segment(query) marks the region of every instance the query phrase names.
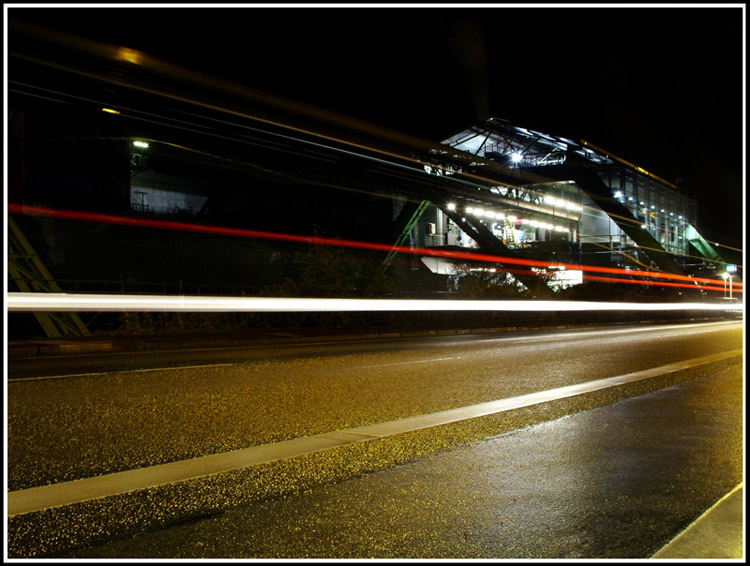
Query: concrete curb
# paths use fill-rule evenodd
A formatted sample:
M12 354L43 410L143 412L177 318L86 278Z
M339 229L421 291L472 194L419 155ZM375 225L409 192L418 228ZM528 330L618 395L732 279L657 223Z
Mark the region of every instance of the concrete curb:
M741 483L709 509L687 528L651 557L655 559L744 559L744 549L743 484Z

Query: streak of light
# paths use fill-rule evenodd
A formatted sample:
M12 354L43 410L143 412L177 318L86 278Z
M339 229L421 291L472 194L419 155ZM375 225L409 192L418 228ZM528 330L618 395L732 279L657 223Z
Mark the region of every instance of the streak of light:
M584 275L583 280L600 281L610 283L622 283L643 285L658 286L662 287L665 286L688 288L695 289L694 285L679 283L661 282L637 280L589 275ZM706 290L719 291L723 291L723 288L716 286L702 286L701 289ZM740 289L737 293L743 293Z
M246 125L178 110L178 113L228 126L233 126L294 142L325 149L330 152L352 156L387 165L414 174L421 174L422 170L416 170L412 167L372 156L288 135L266 131ZM294 150L271 146L258 140L241 139L202 130L199 124L169 117L167 120L181 124L162 122L153 118L165 118L155 114L132 108L123 108L131 113L129 118L161 125L226 140L263 147L319 159L331 160L323 157L300 153ZM151 143L158 143L222 161L241 165L279 176L279 172L263 168L256 164L224 157L174 143L151 139ZM101 106L104 102L21 83L17 83L18 85ZM337 189L390 197L392 195L340 186L325 184ZM493 179L462 171L458 175L477 181L490 182ZM409 156L389 153L388 156L395 157L421 165L422 162ZM610 213L610 216L619 218L623 221L636 225L641 223L633 218ZM671 255L684 255L658 248L639 246L642 250L650 250ZM474 182L454 177L454 181L474 187ZM545 193L527 187L526 191L530 194L544 195ZM406 179L400 174L381 171L381 174L392 175L400 179ZM120 113L120 111L102 107L104 112ZM344 140L328 137L329 140L349 144ZM368 149L378 152L376 148L365 146L357 146L363 149ZM594 208L583 205L584 215L589 207L596 212ZM29 95L33 94L21 91L13 91ZM519 188L505 183L508 188ZM432 164L433 167L444 168L440 165ZM697 256L682 256L701 259ZM60 99L49 99L69 103ZM436 188L440 186L436 183L432 183ZM724 247L741 251L729 246ZM314 132L306 132L314 135ZM322 184L307 180L316 184Z
M205 130L204 125L129 107L118 105L119 111L112 108L102 107L100 111L119 115L125 118L158 125L174 129L239 143L261 147L278 151L284 151L298 155L305 155L309 157L310 153L302 154L297 151L282 148L278 143L269 142L258 138L251 140L245 135L240 139ZM12 82L12 84L29 89L33 89L58 96L55 98L39 95L31 92L9 88L9 92L42 98L60 103L71 104L69 99L90 104L99 107L109 104L100 100L83 97L18 82ZM301 139L265 131L260 129L185 112L177 111L179 113L201 118L251 130L265 134L283 138L297 142L322 147L330 151L336 151L336 148L331 147ZM238 161L165 141L151 139L150 143L156 143L202 154L218 160L227 161L257 168L254 164L244 161ZM112 140L129 140L132 138L106 138ZM315 157L319 159L332 160L319 154ZM360 154L348 152L361 157L367 157Z
M7 307L9 312L29 312L40 311L53 312L84 311L145 312L344 312L443 311L514 311L523 312L578 311L637 311L742 310L742 304L690 303L660 303L500 300L364 299L257 297L133 295L45 293L30 293L12 292L7 294Z
M708 240L705 240L709 243L719 247L725 248L739 252L743 252L743 249L738 248L712 241Z
M647 246L637 245L639 250L649 250L676 256L683 258L688 258L700 260L706 260L705 256L678 253L658 248L655 248ZM606 249L611 252L623 254L636 263L640 265L646 265L631 256L616 248L595 242L591 242L595 245ZM737 251L742 252L743 250L727 246L723 246ZM727 264L724 262L714 260L714 263L723 264ZM737 265L742 269L743 265Z
M465 155L447 146L437 144L359 120L265 93L183 68L140 52L136 52L139 58L138 64L171 78L188 81L203 86L209 85L221 92L239 95L245 99L257 101L338 127L345 123L350 129L419 150L447 154L461 162L469 158L476 160L476 156ZM212 96L211 102L185 97L184 91L177 93L156 89L149 85L135 84L132 77L127 81L70 66L68 62L60 63L19 54L13 54L17 57L60 70L127 88L230 115L235 118L248 119L296 133L306 135L404 161L416 163L420 168L424 165L423 161L412 156L345 139L339 135L332 135L283 122L263 116L217 105ZM122 60L121 47L106 45L56 32L54 38L63 44L105 59ZM497 180L460 170L460 176L473 180L497 185ZM446 173L453 173L452 167L430 162L431 166L442 170ZM521 188L503 181L501 185L515 189ZM491 167L500 167L495 163L487 160L484 165ZM534 194L534 189L523 189ZM47 32L47 41L52 39Z
M411 148L450 156L462 164L467 159L478 160L477 156L467 156L449 147L332 112L263 92L183 68L139 51L120 46L109 45L21 22L13 22L14 30L58 47L61 54L68 50L104 61L128 62L176 82L183 81L203 87L207 86L219 92L240 96L244 99L263 103L286 112L313 119L338 128L345 123L350 130L366 134ZM343 139L340 135L334 136L280 122L263 116L216 105L213 101L185 98L182 91L178 93L155 89L149 85L135 84L133 76L127 81L69 65L70 56L57 63L48 58L43 58L17 53L10 53L15 57L120 86L187 103L207 109L305 134L398 159L423 165L422 161L411 156ZM460 170L461 177L497 184L496 180ZM635 226L641 223L632 217L609 214ZM450 167L432 163L430 165L447 173L454 173ZM581 139L582 145L594 147L609 156L609 153ZM482 163L489 167L499 167L495 162L487 161ZM641 168L624 162L645 174L655 176ZM504 186L518 189L513 185L503 182ZM525 188L526 192L537 193L533 189ZM742 251L730 246L723 246L738 251Z
M695 289L699 283L721 286L706 288L715 291L723 290L723 280L702 278L660 272L560 263L511 257L427 248L412 247L312 236L305 236L229 227L211 226L148 218L46 208L8 203L8 212L78 221L83 221L146 228L193 232L198 233L319 245L388 252L395 250L400 253L474 261L527 266L548 269L552 267L603 273L684 281ZM739 294L742 290L743 284L739 281L733 284Z

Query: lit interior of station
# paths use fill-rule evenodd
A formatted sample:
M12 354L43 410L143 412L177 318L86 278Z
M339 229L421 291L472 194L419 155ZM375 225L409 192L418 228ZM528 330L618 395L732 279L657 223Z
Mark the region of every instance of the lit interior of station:
M705 274L722 270L729 261L697 232L697 206L682 188L586 141L577 142L514 125L507 121L493 118L482 124L473 126L440 142L445 151L435 150L422 163L423 172L441 187L435 191L393 193L393 222L397 229L396 246L482 250L500 255L545 260L556 263L614 266L627 269L663 271L676 274ZM194 216L211 202L209 186L198 179L161 175L149 166L149 156L154 149L142 142L131 143L130 210L138 214ZM434 274L453 276L467 265L433 257L422 257L422 263ZM553 271L551 285L568 286L582 282L582 271L558 269Z
M706 267L706 262L726 263L719 252L698 233L696 204L682 188L585 141L578 142L513 125L505 120L493 118L443 140L443 145L472 157L459 171L477 174L475 196L432 206L423 212L423 220L415 225L413 236L424 246L477 247L478 243L469 233L481 225L515 255L594 265L615 265L626 268L662 270L674 273L691 273ZM458 174L455 166L441 167L438 161L425 165L425 170L432 175L448 176ZM438 272L449 273L451 269L447 262L424 261ZM569 273L564 276L565 281L576 282L576 276ZM491 167L494 162L506 172L500 173ZM508 182L494 184L488 180L499 178Z

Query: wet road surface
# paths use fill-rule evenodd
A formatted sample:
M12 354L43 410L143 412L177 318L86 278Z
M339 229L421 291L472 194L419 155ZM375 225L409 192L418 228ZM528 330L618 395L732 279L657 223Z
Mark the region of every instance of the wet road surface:
M57 377L43 370L36 379L30 368L9 377L8 394L9 487L11 491L188 459L344 429L451 409L648 369L683 360L742 348L742 323L711 323L663 326L382 341L362 343L304 345L298 348L228 349L193 354L187 367L148 367L155 362L135 354L128 369L68 377L89 363L92 357L77 357L83 366L68 365ZM365 454L356 452L350 460L323 459L313 463L302 461L277 477L279 485L268 490L267 503L275 501L273 493L285 493L284 483L301 485L299 474L320 477L308 485L337 481L369 469L356 460ZM166 523L180 519L174 514L181 503L193 504L178 486L148 496L149 512L140 500L131 504L115 501L132 525L141 524L149 514ZM52 551L63 537L55 530L69 524L74 539L81 529L62 509L44 520L56 534L43 541L45 527L23 517L20 525L33 539L34 552ZM404 448L405 457L383 459L383 468L436 450L488 435L453 430L445 441L438 430L423 449ZM243 489L247 482L221 488L209 482L202 492L206 498ZM737 358L690 373L689 379L708 376L706 372L734 366ZM200 504L196 498L194 519L201 517ZM262 484L267 480L250 474L250 481ZM572 412L588 408L570 406ZM523 426L522 419L511 426Z
M425 340L306 346L276 350L252 349L249 360L216 365L215 353L209 352L208 365L200 366L192 358L188 367L144 368L140 353L130 359L137 369L55 379L19 380L11 369L8 387L8 488L14 490L179 460L454 408L603 378L742 347L741 323L715 323L661 327L605 329L501 336L484 335Z
M723 370L703 378L479 442L427 456L415 462L291 496L234 509L210 518L67 554L69 558L635 558L648 558L742 480L742 407L743 389L741 365L737 360Z

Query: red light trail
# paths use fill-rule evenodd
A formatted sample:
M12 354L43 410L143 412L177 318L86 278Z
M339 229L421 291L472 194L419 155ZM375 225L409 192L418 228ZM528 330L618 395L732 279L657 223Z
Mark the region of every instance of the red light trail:
M149 218L47 208L8 203L8 213L126 226L268 240L330 246L386 252L396 251L400 253L463 260L515 265L547 269L554 267L597 273L603 273L680 281L680 283L659 282L584 275L584 279L600 281L678 287L716 291L724 291L724 281L720 279L708 279L668 273L607 267L560 263L503 256L415 247L395 246L387 244L321 237L289 234L230 227L212 226ZM742 293L742 282L735 282L733 288L735 293ZM515 273L540 274L530 270L516 270Z

